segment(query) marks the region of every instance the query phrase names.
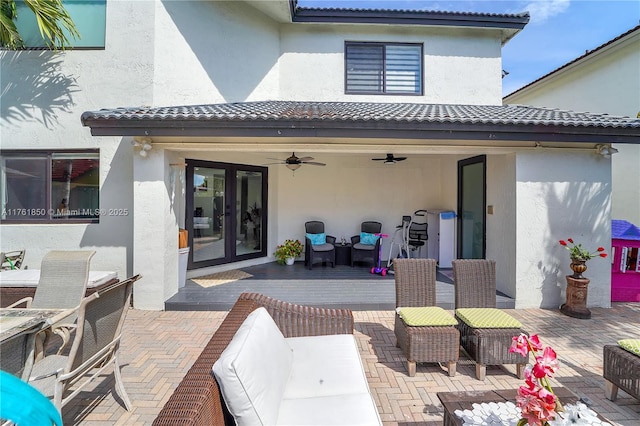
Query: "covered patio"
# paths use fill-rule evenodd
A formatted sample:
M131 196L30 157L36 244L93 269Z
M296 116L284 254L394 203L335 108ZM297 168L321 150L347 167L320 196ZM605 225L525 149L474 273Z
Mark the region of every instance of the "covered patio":
M382 276L370 273L370 267L338 265L334 268L318 266L309 271L300 261L291 266L283 266L273 262L260 265L247 267L197 278L188 279L185 286L165 302L165 310L205 310L228 311L242 292L254 292L292 303L306 304L318 307L363 311L372 310L395 310L395 284L393 275ZM439 269L437 276L437 304L444 309L454 309L454 290L452 278L452 269ZM515 307L515 300L498 291L496 297L498 308L512 309Z
M113 376L80 394L63 411L64 424L119 425L150 425L153 420L225 316L227 312L154 312L133 309L128 312L121 346L122 376L134 409L128 413L113 395ZM459 361L457 376L450 378L446 370L435 364L419 364L415 377L407 377L402 352L396 347L393 329L394 313L389 310L355 311L355 334L369 385L384 425L442 425L443 409L435 393L448 391L514 389L524 383L516 378L513 370L489 367L484 383L475 379L473 363L463 358ZM640 402L621 392L614 403L604 397L605 384L602 375L602 346L614 343L619 339L637 337L640 333L640 303L614 303L612 308L594 308L592 320L582 320L568 317L555 310L527 309L508 310L528 331L539 334L542 342L556 349L561 366L553 382L554 387L565 387L592 404L593 408L615 425L630 426L640 424ZM585 326L590 330L587 336L584 332Z
M383 232L392 233L402 216L423 209L441 209L457 212L459 231L456 236L460 248L468 241L481 248L478 254L457 256L496 259L498 289L513 299L517 308L560 306L563 300L564 277L569 271L566 255L556 242L567 235L581 236L589 246L607 246L610 239L610 159L602 156L597 148L614 143L637 143L640 121L627 118L513 105L449 105L408 103L258 101L169 107L134 107L84 112L82 122L94 136L122 137L122 146L134 145L132 186L129 195L134 202L132 265L143 276L134 298L137 309L161 309L178 290L178 228L189 226L189 215L198 216L189 200L193 186L186 192L175 189L180 180L193 185L189 173L208 161L210 168L227 167L230 178L238 167L248 168L242 173L261 173L267 186L260 210L266 212L261 225L262 244L246 246L257 251L245 259L242 255L188 271L187 277L193 278L228 269L246 267L272 261L276 246L289 238L303 239L305 220L323 220L328 233L337 237L354 235L362 221L373 220L383 222ZM610 272L605 262L590 264L590 301L593 306L610 306ZM465 179L460 177L466 162L477 158L480 165L474 189L476 207L471 211L460 206ZM286 159L293 152L300 157L312 156L327 167L302 166L298 171L271 162ZM391 152L409 159L391 167L372 160ZM232 218L244 210L242 203L230 202L224 214ZM225 241L231 252L244 233L239 229ZM180 173L180 167L186 167L186 180ZM214 192L202 184L202 193Z

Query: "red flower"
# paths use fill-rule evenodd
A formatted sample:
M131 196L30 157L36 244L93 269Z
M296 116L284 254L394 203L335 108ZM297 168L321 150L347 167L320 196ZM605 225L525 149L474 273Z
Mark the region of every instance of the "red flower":
M533 368L533 375L537 378L542 378L546 376L553 377L554 372L555 373L559 366L556 353L551 347L546 347L543 352L543 356L536 356L536 363Z
M536 352L543 349L539 339L538 335L534 334L529 337L524 334L520 334L519 336L515 336L511 339L513 340L511 346L509 350L510 353L518 353L526 357L530 351Z
M529 348L527 336L524 334L520 334L519 336L515 336L511 339L513 340L511 346L509 350L510 353L518 353L524 356L528 356Z
M572 260L586 261L591 259L597 255L601 257L606 257L605 248L603 247L598 247L596 251L592 253L588 249L583 248L581 244L575 244L572 238L568 238L567 241L563 240L559 240L559 244L566 248L570 252L570 256Z
M529 425L542 425L545 421L555 418L556 399L555 395L543 388L531 389L521 386L518 391L518 395L516 399L517 405L521 408L523 418L526 419Z
M524 372L525 380L525 385L519 387L516 402L522 413L522 418L519 423L526 421L528 425L545 425L550 420L554 419L556 415L556 409L563 409L552 390L548 379L557 371L559 365L556 352L550 347L543 348L538 336L522 334L513 338L510 352L516 352L528 357L529 352L533 352L536 359L535 366L527 365ZM543 353L538 355L539 351Z
M531 348L531 350L536 351L542 350L543 347L541 343L537 334L534 334L530 336L528 340Z

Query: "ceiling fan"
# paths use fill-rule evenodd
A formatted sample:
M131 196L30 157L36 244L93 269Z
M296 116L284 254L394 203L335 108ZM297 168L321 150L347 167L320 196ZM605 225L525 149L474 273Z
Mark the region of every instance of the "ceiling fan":
M372 158L372 160L377 161L384 161L384 164L394 164L400 161L403 161L407 159L407 157L394 157L393 153L388 153L385 158Z
M276 163L267 163L267 165L274 164L281 164L286 165L286 167L293 171L297 170L299 168L304 164L320 166L324 166L327 164L319 162L315 162L313 157L297 157L293 151L291 156L283 160L278 159L274 158L270 158L270 159L279 161Z

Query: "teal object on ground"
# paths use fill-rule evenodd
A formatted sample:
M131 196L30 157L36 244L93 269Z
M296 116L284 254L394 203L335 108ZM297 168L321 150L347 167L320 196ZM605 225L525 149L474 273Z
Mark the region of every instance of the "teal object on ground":
M48 426L55 425L62 426L63 424L60 414L51 401L35 388L27 383L12 375L0 370L0 419L9 420L19 426Z

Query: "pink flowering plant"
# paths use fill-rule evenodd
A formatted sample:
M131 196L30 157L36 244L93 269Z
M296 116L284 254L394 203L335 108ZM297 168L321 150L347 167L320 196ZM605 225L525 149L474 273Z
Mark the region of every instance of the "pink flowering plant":
M517 424L518 426L531 425L539 426L548 425L548 422L556 417L556 413L563 410L561 403L553 392L549 380L555 374L559 367L556 352L550 347L543 347L537 334L529 336L523 334L514 337L509 352L520 354L528 358L530 352L535 359L535 365L528 365L525 371L525 385L519 387L516 399L516 405L521 409L522 417Z
M564 246L570 253L570 257L574 260L587 261L593 258L598 256L603 258L607 257L604 247L598 247L595 252L591 252L587 249L583 248L581 244L575 244L573 238L569 238L566 240L559 240L560 245Z

